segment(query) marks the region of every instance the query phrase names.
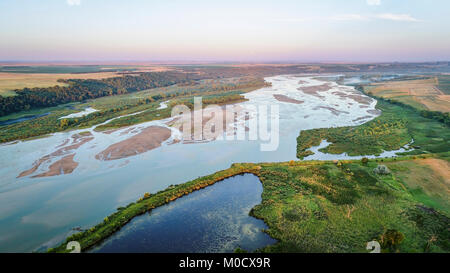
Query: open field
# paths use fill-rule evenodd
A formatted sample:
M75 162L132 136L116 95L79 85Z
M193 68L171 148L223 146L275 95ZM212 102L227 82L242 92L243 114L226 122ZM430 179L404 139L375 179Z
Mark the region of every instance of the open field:
M437 76L425 79L398 81L392 81L380 83L375 83L365 88L366 92L369 92L376 96L393 99L412 106L422 110L438 111L443 112L450 112L450 94L448 89L449 83L448 76Z
M443 92L447 95L450 95L450 75L442 75L437 77L438 81L438 86L439 90Z
M390 169L404 184L416 200L428 206L450 212L450 163L448 160L435 158L428 158L426 159L419 159L408 161L385 163Z
M163 66L71 66L69 65L65 66L60 65L56 66L0 66L0 96L10 96L15 95L14 90L26 88L33 88L37 87L42 88L56 86L67 86L66 84L58 81L59 80L78 79L93 79L95 80L109 78L120 76L124 74L132 74L144 72L160 72L172 70L172 68Z
M405 175L409 169L402 169L403 164L417 164L407 157L398 161L387 160L390 167L396 169L393 174L379 175L371 171L380 164L376 159L363 164L359 161L342 161L337 164L330 162L301 162L246 164L235 164L229 169L182 184L173 186L154 194L145 194L136 202L120 208L113 214L106 217L103 222L86 231L75 234L66 239L64 243L49 252L65 252L66 243L73 240L80 242L82 250L87 250L104 240L125 225L134 217L150 211L191 193L211 185L228 177L244 173L253 173L259 177L263 185L262 203L251 210L251 215L265 221L269 228L266 232L279 242L259 250L263 252L365 252L366 243L374 239L378 240L382 245L383 252L446 252L450 251L448 226L450 222L447 200L444 207L426 207L405 187L409 182ZM432 200L436 197L424 191L426 197ZM433 178L428 181L429 184L440 183ZM428 154L421 160L434 160ZM391 241L393 235L400 239Z
M18 89L40 87L42 88L54 86L68 86L64 83L59 82L57 81L61 79L65 80L70 79L101 79L114 77L120 75L115 72L101 72L97 73L68 74L57 74L25 73L0 73L0 95L5 96L15 95L14 90Z

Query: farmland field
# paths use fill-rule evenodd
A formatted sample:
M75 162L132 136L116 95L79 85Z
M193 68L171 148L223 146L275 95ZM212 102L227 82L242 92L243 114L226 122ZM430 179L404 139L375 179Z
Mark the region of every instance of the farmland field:
M78 79L102 79L120 76L123 73L149 72L152 71L167 71L169 68L158 66L0 66L0 96L11 96L15 95L14 90L18 89L39 87L41 88L55 86L67 86L66 84L58 81L59 80Z
M371 93L376 96L392 99L399 101L417 108L423 110L450 112L450 101L448 77L442 76L438 76L434 77L429 77L425 79L385 82L372 84L371 86L366 87L366 91Z

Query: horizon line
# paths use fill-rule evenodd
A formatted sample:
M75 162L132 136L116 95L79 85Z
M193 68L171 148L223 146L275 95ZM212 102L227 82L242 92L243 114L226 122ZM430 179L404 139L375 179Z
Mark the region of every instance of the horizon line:
M413 61L351 61L279 61L276 60L272 61L241 61L219 60L213 60L209 61L201 60L129 60L84 60L80 61L74 60L0 60L0 65L11 65L20 64L25 65L27 64L34 65L110 65L170 65L219 64L234 65L238 64L259 65L293 65L324 64L396 64L394 63L403 64L418 64L441 63L450 63L450 60L435 60Z

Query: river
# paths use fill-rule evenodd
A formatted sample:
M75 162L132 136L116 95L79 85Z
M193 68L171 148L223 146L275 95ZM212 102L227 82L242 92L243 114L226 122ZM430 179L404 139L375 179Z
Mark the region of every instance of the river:
M252 105L278 105L280 110L279 145L275 151L261 151L260 145L263 141L258 140L232 141L219 140L204 143L186 144L180 143L172 144L173 136L160 147L139 155L112 161L103 161L96 159L95 155L104 150L110 145L131 137L138 131L149 126L167 126L165 121L154 121L118 130L108 134L94 131L94 127L88 130L92 135L92 140L76 149L73 160L80 165L70 174L48 177L33 178L29 176L17 178L20 173L31 168L36 160L55 151L76 134L86 130L56 133L49 137L0 145L0 248L0 252L26 252L45 249L58 243L71 233L72 228L78 226L85 228L95 225L118 208L136 200L146 192L154 193L171 185L181 183L228 168L232 163L243 162L276 162L296 160L296 138L301 130L362 124L376 117L375 109L376 101L357 93L353 87L345 86L321 78L293 76L276 76L265 79L273 85L245 94L248 101L240 104L243 108ZM277 100L274 95L284 96L303 102L296 104ZM51 163L60 158L56 157L38 167L37 172L46 170ZM316 92L309 87L324 85L329 85L329 90ZM177 130L170 128L175 135Z

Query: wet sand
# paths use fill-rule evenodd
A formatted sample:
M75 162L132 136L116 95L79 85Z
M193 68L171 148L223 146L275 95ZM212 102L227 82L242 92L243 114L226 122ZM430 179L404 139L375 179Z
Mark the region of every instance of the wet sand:
M303 101L297 100L284 95L279 94L275 94L273 95L275 99L281 102L292 103L297 104L301 104L305 102Z
M370 105L372 101L372 99L371 98L358 93L348 94L345 93L340 91L336 91L336 92L331 93L338 96L341 98L349 98L355 101L364 105Z
M381 111L376 109L377 110L367 110L367 113L374 115L381 115Z
M307 94L312 95L321 98L323 98L324 97L317 92L324 92L330 90L332 87L327 83L325 84L320 85L305 87L301 87L297 89Z
M78 166L79 164L73 160L75 154L70 154L72 155L68 155L57 161L51 165L50 166L48 171L34 176L32 178L46 177L72 173Z
M353 120L353 122L355 122L371 118L374 116L362 116L364 117L360 117L358 118Z
M219 137L223 136L223 133L230 135L236 134L237 129L233 126L240 118L246 121L250 118L241 106L234 104L236 105L227 105L234 107L232 112L227 111L227 106L221 106L223 113L222 118L222 122L209 113L203 112L200 125L200 120L195 120L193 116L200 114L199 112L190 111L191 125L190 137L185 138L184 134L182 140L174 140L171 144L182 142L183 144L204 143L215 140ZM169 122L165 125L178 129L183 134L185 129L183 126L184 116L180 116L175 118ZM203 128L202 136L195 139L194 128ZM234 119L228 121L226 117L234 111ZM249 131L249 127L245 127L245 131Z
M52 153L42 157L34 163L33 162L33 167L29 169L24 171L17 176L17 178L28 176L34 173L43 163L51 161L54 157L58 157L77 149L81 146L90 141L94 139L94 138L90 132L83 133L77 134L71 136L72 140L72 144L68 146L64 146L70 142L70 139L66 139L61 145L57 146L59 149ZM50 166L50 167L57 163L56 162ZM32 176L35 177L42 177L40 176ZM63 161L67 163L67 160ZM56 161L58 162L62 160ZM71 172L74 170L70 171Z
M337 116L339 116L341 114L349 114L349 112L343 111L338 110L334 108L325 106L317 106L319 107L315 107L314 110L323 109L329 110L331 113Z
M151 126L144 129L138 134L130 138L120 142L111 145L106 149L100 153L96 155L96 159L106 161L111 160L115 160L132 156L140 154L156 148L161 146L164 141L170 138L171 134L171 130L163 127L157 126Z

